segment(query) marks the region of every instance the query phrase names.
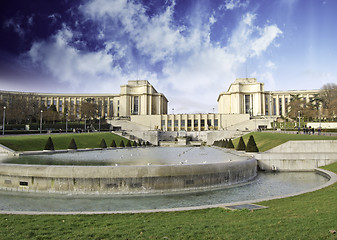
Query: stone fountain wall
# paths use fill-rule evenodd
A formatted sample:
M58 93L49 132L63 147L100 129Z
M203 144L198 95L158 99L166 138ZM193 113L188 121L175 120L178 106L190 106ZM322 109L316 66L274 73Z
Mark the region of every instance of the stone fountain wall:
M229 186L250 181L257 176L257 161L254 159L247 160L210 164L173 165L133 166L56 166L0 164L0 188L5 190L18 191L41 192L70 193L83 193L96 194L100 193L117 194L134 194L191 190L203 188Z

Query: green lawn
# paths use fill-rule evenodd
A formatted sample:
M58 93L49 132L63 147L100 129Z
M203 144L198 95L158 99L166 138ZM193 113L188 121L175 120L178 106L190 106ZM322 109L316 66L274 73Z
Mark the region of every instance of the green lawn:
M315 192L289 198L275 200L259 203L270 208L255 211L241 210L231 211L218 208L214 209L164 213L93 215L73 215L64 216L42 215L38 216L16 215L0 215L0 239L336 239L337 235L329 232L331 230L337 230L337 183L324 189ZM337 172L337 163L324 168Z
M293 134L275 133L261 132L253 132L255 133L250 133L243 136L243 138L246 144L248 143L249 135L253 135L258 148L260 152L263 152L275 147L288 141L314 140L337 140L337 137L326 136L320 135L315 135ZM236 147L240 139L236 139L232 141L235 147Z
M69 134L33 135L21 135L0 137L0 143L16 151L24 151L43 150L47 141L48 137L51 136L56 150L61 149L67 149L72 138L74 138L78 148L98 148L103 137L109 147L113 139L115 139L117 146L123 138L115 134L108 132L102 133L83 133L79 134L77 133L73 134Z

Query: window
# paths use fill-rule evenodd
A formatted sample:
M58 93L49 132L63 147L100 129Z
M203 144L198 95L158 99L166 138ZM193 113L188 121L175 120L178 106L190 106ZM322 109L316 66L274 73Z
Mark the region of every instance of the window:
M273 98L273 115L276 115L276 98Z
M203 118L201 121L201 127L205 127L205 120Z
M138 96L134 96L134 103L133 110L133 114L138 115L138 111L139 107L138 103L139 99Z
M214 126L217 127L218 127L218 119L215 119L214 122Z
M207 125L208 127L212 126L211 119L208 119L207 121Z
M181 127L185 127L185 120L181 120Z
M279 98L279 115L282 115L282 98Z
M168 127L172 127L172 120L168 120Z
M285 112L287 115L288 111L288 106L287 108L288 104L288 98L285 98Z
M161 120L161 124L162 128L165 127L165 120Z
M174 120L174 126L177 127L178 127L178 120Z
M266 95L265 100L265 115L269 115L269 99Z
M198 127L198 120L196 118L194 121L194 126L195 128Z
M246 114L250 113L250 95L245 95L245 112Z
M187 120L187 127L191 127L191 123L192 121L191 120Z

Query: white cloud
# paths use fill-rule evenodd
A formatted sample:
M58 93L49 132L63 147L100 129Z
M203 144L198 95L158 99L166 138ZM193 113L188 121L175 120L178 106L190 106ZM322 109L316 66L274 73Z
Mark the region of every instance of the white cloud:
M272 70L277 69L277 68L274 62L273 62L269 60L268 62L267 60L266 66L267 68L272 69Z
M15 32L22 38L24 37L25 33L24 29L21 27L21 23L12 18L4 22L4 27L7 28L12 28L14 31Z
M246 13L231 34L227 47L210 41L211 27L216 21L214 14L202 21L193 21L190 26L179 25L174 22L174 3L168 6L161 12L148 16L144 7L132 1L116 0L112 2L108 0L93 0L80 7L86 17L96 22L102 27L97 34L97 38L105 41L105 48L94 52L79 50L74 45L73 40L77 34L64 25L62 29L47 41L34 42L28 54L32 61L43 66L59 81L69 83L73 89L80 88L84 91L114 92L129 79L147 79L160 91L166 95L170 102L170 108L174 107L177 112L204 112L212 112L213 107L217 106L217 97L220 92L225 91L229 84L237 77L236 72L248 58L258 57L263 54L282 33L276 25L267 25L262 28L255 25L256 15L251 13ZM249 1L227 1L228 4L233 4L237 7L241 7ZM260 75L269 82L273 81L272 74ZM160 78L151 70L158 67L159 67ZM141 59L134 55L132 47L136 49ZM120 61L124 61L124 65L120 65ZM188 101L191 105L185 105ZM146 63L142 63L143 58Z
M118 64L114 64L115 59L123 57L124 48L114 43L107 43L105 49L95 52L86 52L80 51L70 45L69 43L72 39L73 34L66 26L47 41L35 42L31 48L27 55L33 62L41 65L57 79L62 83L68 83L70 88L84 92L88 91L107 92L118 89L120 84L124 84L126 79L137 77L133 74L128 75L123 73L122 69ZM156 76L147 72L142 72L143 76L151 79ZM113 47L117 53L113 56L108 53Z
M257 56L258 56L269 47L269 45L273 42L275 38L282 34L282 31L275 25L270 25L272 26L267 26L262 30L261 37L257 39L254 40L252 44L252 49Z
M246 8L249 4L249 0L243 0L245 1L239 0L225 0L225 1L224 5L223 5L225 9L229 10L233 10L237 8Z

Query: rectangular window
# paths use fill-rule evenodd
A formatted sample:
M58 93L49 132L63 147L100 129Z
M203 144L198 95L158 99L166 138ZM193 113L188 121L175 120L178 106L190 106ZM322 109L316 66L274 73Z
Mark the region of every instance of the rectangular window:
M174 126L177 127L178 127L178 120L174 120Z
M47 107L49 108L51 105L51 100L47 100Z
M268 117L269 113L269 98L265 97L265 115L267 115Z
M276 98L273 98L273 115L276 115Z
M161 124L162 128L165 127L165 120L161 120Z
M63 101L61 100L59 100L59 112L62 112L62 108L63 110L62 105Z
M192 121L191 120L187 120L187 127L191 127L191 123Z
M185 127L185 120L181 120L181 127Z
M214 122L214 126L217 127L218 127L218 119L215 119Z
M194 121L194 126L195 128L198 127L198 120L196 118Z
M245 95L245 112L246 114L250 113L250 95Z
M138 115L138 107L139 109L138 100L139 100L138 96L134 96L134 100L133 113L134 115Z
M282 98L279 98L279 115L282 115Z
M172 120L168 120L168 127L172 127Z
M211 119L208 119L207 121L207 125L208 127L212 126L212 122Z
M57 106L57 100L55 98L53 101L53 105L56 106Z
M109 114L110 112L109 116L112 117L113 115L113 100L110 100L109 109Z
M203 118L201 121L201 127L205 127L205 120Z
M288 111L288 98L285 98L285 112L287 115Z

